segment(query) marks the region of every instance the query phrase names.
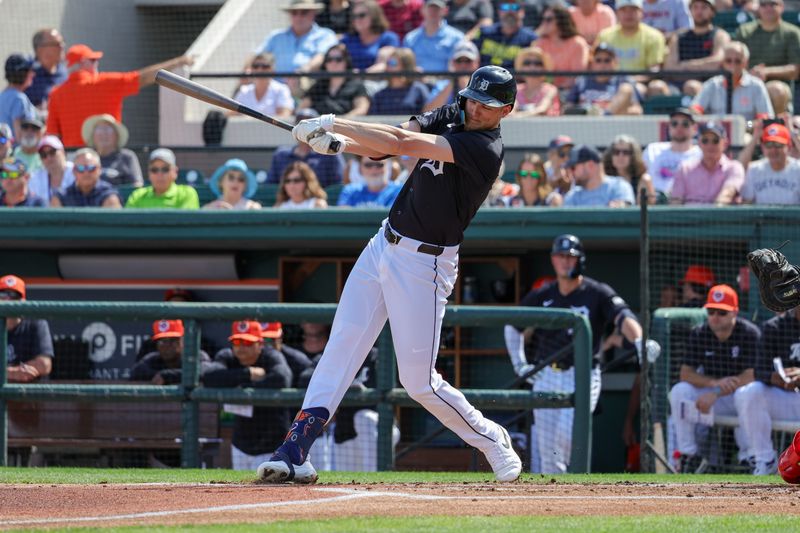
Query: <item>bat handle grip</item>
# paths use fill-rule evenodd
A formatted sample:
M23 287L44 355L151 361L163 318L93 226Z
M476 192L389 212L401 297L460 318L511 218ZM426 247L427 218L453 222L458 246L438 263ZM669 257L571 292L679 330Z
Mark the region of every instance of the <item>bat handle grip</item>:
M329 149L334 152L339 152L340 148L341 142L337 140L332 140L329 146Z

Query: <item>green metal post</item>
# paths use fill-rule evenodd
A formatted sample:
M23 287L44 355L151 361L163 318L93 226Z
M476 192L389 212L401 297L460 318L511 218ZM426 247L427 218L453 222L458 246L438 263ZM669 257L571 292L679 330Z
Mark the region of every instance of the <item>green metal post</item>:
M192 391L199 385L200 333L195 320L185 320L184 347L182 358L182 388L184 393L182 403L182 426L183 430L181 456L181 467L186 468L197 468L199 464L199 403L191 398Z
M574 335L575 383L574 402L574 417L572 441L572 447L569 471L573 473L590 473L591 459L591 446L592 424L590 399L592 358L592 335L588 320L584 315L575 316Z
M394 413L393 404L387 401L387 393L393 389L396 379L396 369L392 338L390 329L387 324L383 330L378 340L379 356L377 367L376 386L381 395L381 400L377 407L379 418L378 425L377 462L379 471L388 471L394 469L394 456L393 437Z
M7 466L8 435L7 403L5 399L0 398L0 466ZM6 320L5 317L0 317L0 388L5 387L7 380L7 349L8 345L7 340Z

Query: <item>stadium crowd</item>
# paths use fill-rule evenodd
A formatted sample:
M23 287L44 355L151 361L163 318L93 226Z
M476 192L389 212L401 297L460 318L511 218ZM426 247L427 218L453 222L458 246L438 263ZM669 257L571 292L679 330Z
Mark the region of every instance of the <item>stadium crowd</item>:
M581 146L559 134L543 154L526 153L516 171L507 168L485 206L629 206L637 204L644 189L650 203L678 204L797 203L798 122L793 115L800 39L797 17L778 0L733 5L726 0L626 0L604 3L594 0L538 2L523 0L367 0L335 2L291 0L282 8L289 16L289 26L272 31L248 58L233 98L263 113L300 120L329 112L345 116L418 114L451 102L471 71L485 64L499 64L520 73L514 117L577 115L631 115L670 112L668 141L641 146L633 137L618 138L606 147ZM103 53L79 42L68 47L57 28L43 28L33 35L33 56L14 52L5 61L6 88L0 94L0 155L3 159L0 206L151 207L194 209L324 208L330 205L387 207L415 162L392 157L379 163L317 154L302 144L275 149L270 168L257 171L240 159L223 162L209 178L189 179L167 146L141 155L125 148L130 134L121 120L124 99L153 83L157 69L192 65L192 57L183 56L128 72L100 72ZM750 128L744 148L730 145L730 123L706 123L703 114L725 114L729 93L728 81L732 79L731 112L746 119ZM206 139L221 139L226 117L215 117ZM356 72L383 73L386 77L362 79ZM542 169L524 169L546 156ZM197 185L211 192L198 198ZM311 79L298 74L323 73Z

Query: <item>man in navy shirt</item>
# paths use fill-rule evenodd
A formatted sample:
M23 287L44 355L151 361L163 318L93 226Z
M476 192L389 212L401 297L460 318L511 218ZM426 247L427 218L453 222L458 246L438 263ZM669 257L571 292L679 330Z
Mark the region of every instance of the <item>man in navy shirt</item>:
M115 188L107 182L100 179L101 173L101 166L99 154L93 148L83 148L76 152L73 169L75 180L64 192L57 191L51 200L51 207L85 207L122 208L121 200Z
M758 363L758 350L761 334L758 328L748 321L738 316L738 295L732 287L723 284L710 287L704 307L709 314L706 322L694 328L690 334L680 370L679 382L674 385L670 393L671 417L674 424L681 473L701 473L707 470L709 464L698 445L695 434L698 418L697 412L707 415L713 408L714 414L729 415L738 415L740 426L734 433L739 450L739 460L748 460L750 444L758 431L753 428L757 420L765 416L763 412L758 412L755 403L743 401L743 393L754 380L754 370Z
M131 381L149 381L156 385L180 384L182 377L182 355L184 348L184 327L181 320L159 320L153 323L153 334L151 338L156 344L157 351L147 354L135 364L131 371L130 377ZM201 374L209 368L211 360L207 353L200 350L200 362Z
M294 145L278 147L273 154L270 168L267 179L267 183L278 184L286 167L292 162L299 161L307 163L314 171L322 187L342 183L345 165L344 157L340 154L334 155L325 155L317 153L310 149L308 145L303 143L298 143ZM312 109L305 108L297 111L295 117L297 122L306 119L319 117L319 113Z
M5 159L0 166L0 207L46 207L44 200L29 191L28 184L30 177L25 164L20 159Z
M41 110L45 110L51 89L67 80L68 74L63 58L65 42L58 29L52 28L45 28L36 32L33 37L33 46L37 63L34 69L35 76L31 85L25 92L32 104Z
M20 318L6 317L6 328L8 332L8 361L7 374L9 382L18 382L23 383L35 381L47 376L51 373L54 353L48 322L42 319ZM20 278L14 275L7 275L0 278L0 301L18 301L26 299L26 289L25 282Z
M524 3L520 0L503 1L499 6L497 22L490 26L481 28L474 41L481 54L481 65L499 65L507 69L513 69L513 61L520 50L529 46L537 37L534 31L522 25L525 15Z

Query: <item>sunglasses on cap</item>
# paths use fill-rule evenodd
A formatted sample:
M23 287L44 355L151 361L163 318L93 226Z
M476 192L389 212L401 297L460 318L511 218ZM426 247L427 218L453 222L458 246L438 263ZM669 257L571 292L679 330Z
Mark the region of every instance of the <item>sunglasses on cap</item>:
M522 178L530 178L537 179L541 178L541 174L538 171L520 170L517 173L518 176Z
M76 164L74 167L75 171L81 173L91 172L95 171L98 167L97 165L92 165Z
M502 3L499 7L500 11L509 11L514 12L519 11L520 7L518 4L514 3Z
M727 316L730 312L725 310L712 308L707 308L707 314L710 316L714 316L714 315L723 317Z
M236 338L231 340L231 344L234 346L239 347L244 346L248 347L253 346L258 343L257 342L245 340L243 339Z
M399 61L395 58L391 58L387 60L387 66L394 67L400 66L399 65Z

